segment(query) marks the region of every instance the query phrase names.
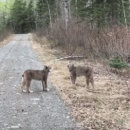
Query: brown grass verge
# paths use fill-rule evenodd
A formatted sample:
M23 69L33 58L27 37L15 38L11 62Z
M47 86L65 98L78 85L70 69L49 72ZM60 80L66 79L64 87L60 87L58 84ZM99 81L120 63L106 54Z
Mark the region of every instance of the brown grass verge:
M98 62L90 62L89 60L79 61L75 61L77 65L80 64L84 65L85 64L93 66L94 72L95 86L95 90L93 91L86 91L88 90L84 87L85 85L85 81L82 77L77 79L77 85L76 87L72 86L69 77L69 73L67 69L67 67L68 61L58 61L56 60L57 58L56 54L60 54L59 50L54 49L50 49L50 46L45 37L43 40L44 44L40 44L35 41L33 36L31 42L32 47L36 52L39 56L41 60L43 63L52 67L52 72L49 78L49 79L60 95L65 103L71 108L72 115L79 125L81 125L85 128L89 128L91 130L128 130L130 127L130 93L129 88L130 84L129 79L120 77L112 73L107 67L102 64Z
M0 42L0 48L4 46L10 42L8 41L11 41L12 40L14 35L12 34L10 34L10 35L6 37L3 41Z

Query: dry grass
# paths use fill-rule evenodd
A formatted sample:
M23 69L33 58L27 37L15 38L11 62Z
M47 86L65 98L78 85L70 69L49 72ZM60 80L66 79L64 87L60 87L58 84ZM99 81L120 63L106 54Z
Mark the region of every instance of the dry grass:
M61 96L64 101L71 109L72 115L75 119L80 126L81 124L84 128L88 128L91 130L128 130L130 127L130 93L129 89L130 83L127 78L122 78L110 72L109 68L106 67L102 64L98 62L91 62L88 60L80 61L76 62L77 66L79 64L85 65L84 64L93 66L94 72L95 86L95 90L93 91L87 91L87 89L83 86L85 86L85 82L84 78L81 77L77 79L77 85L76 87L72 86L69 77L69 73L66 66L67 66L68 62L69 61L57 61L56 58L56 54L60 54L59 50L54 49L50 49L49 42L45 39L43 39L44 44L38 44L33 38L31 43L32 47L36 52L39 56L41 60L44 64L49 65L52 67L52 72L49 78L52 84L56 89Z
M0 47L2 47L9 43L9 41L11 41L12 40L14 35L12 34L11 34L8 36L4 38L6 39L2 39L4 40L0 42Z

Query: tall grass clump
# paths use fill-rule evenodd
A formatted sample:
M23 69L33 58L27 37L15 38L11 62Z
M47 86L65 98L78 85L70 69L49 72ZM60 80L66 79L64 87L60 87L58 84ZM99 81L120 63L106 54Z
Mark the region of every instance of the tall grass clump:
M1 42L7 37L12 34L12 31L8 29L6 29L0 32L0 42Z

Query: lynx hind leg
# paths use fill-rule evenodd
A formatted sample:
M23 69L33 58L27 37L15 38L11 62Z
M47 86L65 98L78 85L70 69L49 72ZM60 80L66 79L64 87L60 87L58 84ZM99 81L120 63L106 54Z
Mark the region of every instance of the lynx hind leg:
M90 80L91 84L94 90L94 82L93 75Z
M31 81L27 81L26 85L27 89L28 94L29 93L32 93L34 91L30 90Z
M72 85L75 85L76 80L76 76L70 76L71 81Z
M88 90L89 88L90 78L88 77L86 77L86 86Z
M22 80L20 88L21 86L21 92L26 92L26 90L24 90L24 86L26 85L26 80L25 82L24 77L22 77Z
M71 83L74 88L76 89L76 82L75 84L76 80L76 77L72 76L70 76Z

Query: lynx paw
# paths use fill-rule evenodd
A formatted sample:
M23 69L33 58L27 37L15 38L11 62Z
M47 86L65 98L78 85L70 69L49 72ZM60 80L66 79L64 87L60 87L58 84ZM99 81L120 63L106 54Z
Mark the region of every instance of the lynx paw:
M48 88L44 88L43 92L44 91L49 91L49 89Z
M22 92L26 92L26 90L22 90Z
M29 93L32 93L34 91L30 90L29 89Z

